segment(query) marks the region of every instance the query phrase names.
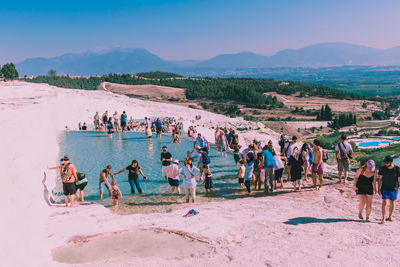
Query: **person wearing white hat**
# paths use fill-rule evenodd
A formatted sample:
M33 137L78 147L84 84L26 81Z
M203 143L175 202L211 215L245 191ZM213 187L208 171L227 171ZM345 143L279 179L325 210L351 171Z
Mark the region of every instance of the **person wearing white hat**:
M358 216L362 221L363 219L362 211L366 205L366 221L369 221L369 219L371 212L373 195L377 193L376 186L376 182L377 172L375 168L375 162L372 160L368 160L366 164L358 169L355 176L354 180L354 184L353 188L357 195L359 200L359 212Z
M170 185L171 187L171 194L173 194L176 189L177 194L180 194L179 179L179 162L178 160L174 160L173 163L166 167L166 179Z

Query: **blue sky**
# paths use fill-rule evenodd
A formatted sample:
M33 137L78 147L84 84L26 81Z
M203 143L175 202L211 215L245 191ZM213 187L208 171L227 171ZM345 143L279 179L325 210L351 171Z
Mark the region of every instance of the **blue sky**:
M0 42L0 65L10 61L16 62L32 57L49 57L71 52L76 53L90 50L114 47L144 48L166 59L206 59L222 53L235 53L243 51L249 51L261 54L272 54L280 50L290 48L297 49L313 43L338 41L366 45L378 48L388 48L400 45L400 17L397 13L400 9L400 0L266 0L262 1L248 0L218 0L138 1L132 0L86 1L82 0L56 1L10 1L0 4L1 35Z

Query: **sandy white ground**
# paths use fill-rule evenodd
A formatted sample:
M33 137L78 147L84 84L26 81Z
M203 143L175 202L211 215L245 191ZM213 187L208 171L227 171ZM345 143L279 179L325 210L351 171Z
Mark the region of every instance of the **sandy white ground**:
M272 197L261 194L248 198L211 203L185 204L167 213L153 214L117 215L99 205L80 206L73 209L46 205L42 181L46 172L47 176L46 186L50 191L54 186L55 173L46 171L46 166L57 164L58 154L57 134L67 125L72 129L81 121L91 122L94 112L107 109L111 112L124 110L135 118L147 116L170 116L181 117L186 127L192 123L198 123L200 131L212 140L213 130L208 128L217 125L235 127L259 127L251 123L206 112L170 105L132 99L106 92L69 90L42 85L19 83L9 83L0 85L0 122L3 127L0 136L1 160L3 172L3 198L1 226L2 245L1 252L1 263L5 266L58 266L52 259L50 249L64 245L73 236L84 236L138 229L156 228L178 232L182 235L193 236L207 242L212 249L205 256L179 257L167 258L163 257L135 258L128 255L86 264L89 266L160 266L184 265L207 266L355 266L379 266L399 265L399 222L377 225L380 215L378 196L375 199L371 224L356 221L356 198L349 185L345 186L333 184L325 187L321 192L306 191L298 193L280 193ZM266 128L240 135L242 144L258 136L264 141L272 137L277 140L278 136ZM187 219L181 218L191 207L200 211L199 215ZM198 122L193 119L198 114L203 118ZM399 209L395 209L395 219Z

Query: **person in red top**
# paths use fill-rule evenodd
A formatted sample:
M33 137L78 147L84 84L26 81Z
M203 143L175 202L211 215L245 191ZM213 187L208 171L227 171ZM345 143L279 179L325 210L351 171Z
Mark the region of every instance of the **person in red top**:
M59 169L60 171L60 175L63 185L63 191L65 198L66 207L68 207L68 203L70 203L70 207L73 207L73 195L76 195L76 186L75 183L77 180L76 168L73 164L68 161L70 161L68 156L64 156L61 160L62 164L60 166L49 168L47 169Z

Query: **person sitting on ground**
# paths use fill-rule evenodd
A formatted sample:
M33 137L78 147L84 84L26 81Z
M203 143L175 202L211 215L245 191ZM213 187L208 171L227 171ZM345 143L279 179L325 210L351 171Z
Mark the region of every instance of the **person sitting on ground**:
M79 198L76 194L76 187L75 182L77 179L77 175L75 166L71 163L69 157L65 155L60 161L61 161L61 165L60 166L48 168L50 170L60 169L60 175L63 185L63 192L64 194L66 207L68 207L68 203L70 203L69 207L73 207L73 198L74 194L77 199Z
M397 199L398 192L398 188L400 183L400 170L398 166L394 165L392 156L386 156L384 160L384 166L380 168L379 172L378 187L378 191L382 198L382 218L381 223L384 224L386 220L385 216L386 210L387 200L389 199L390 203L388 221L392 221L394 220L392 216L394 210L395 202Z
M99 184L100 200L104 200L103 199L104 188L107 188L109 195L110 198L112 194L111 191L111 187L108 180L108 176L111 176L112 179L114 179L112 172L112 167L113 166L109 165L99 173Z
M118 201L119 195L122 199L123 198L122 194L118 186L117 185L115 180L113 179L111 183L112 197L112 202L115 207L119 206L118 205Z
M339 184L340 183L342 182L342 171L343 173L344 183L348 182L347 181L348 172L350 167L350 161L352 157L353 152L351 144L346 141L347 137L344 133L341 137L341 142L339 142L336 146L335 151L338 169Z
M177 194L180 194L179 179L179 162L178 160L174 160L172 164L168 166L167 165L166 171L168 183L170 184L171 188L171 194L173 194L176 189Z
M362 221L363 219L362 211L366 205L366 221L369 221L370 213L371 215L372 203L373 195L377 193L376 186L376 177L377 175L375 167L375 162L372 160L368 160L366 164L365 164L357 170L355 175L353 188L357 195L359 200L359 211L358 216Z
M83 131L87 131L87 127L86 122L84 122L82 128Z

